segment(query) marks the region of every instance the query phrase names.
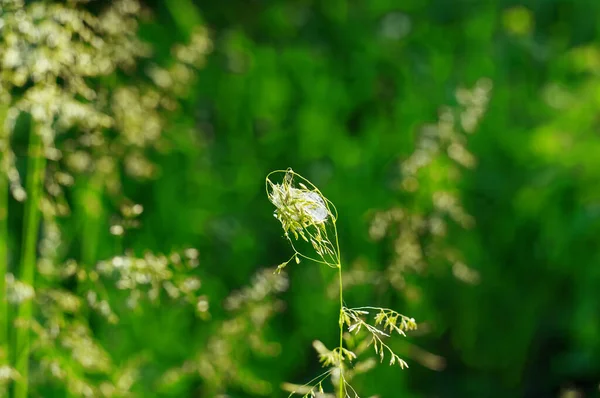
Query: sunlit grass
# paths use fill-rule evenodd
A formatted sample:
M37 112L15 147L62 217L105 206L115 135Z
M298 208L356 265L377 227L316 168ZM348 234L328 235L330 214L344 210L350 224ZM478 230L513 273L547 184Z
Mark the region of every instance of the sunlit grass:
M383 340L395 333L406 337L406 332L418 328L415 320L390 309L370 306L351 308L346 307L343 294L343 280L341 254L337 227L338 213L333 203L326 198L316 186L291 169L272 171L266 178L267 197L275 207L274 215L281 224L286 238L294 251L292 257L277 268L277 272L281 272L293 259L297 265L303 260L308 260L337 270L339 309L339 344L333 349L329 349L318 340L314 344L319 356L320 364L330 369L303 386L285 384L284 388L291 392L289 396L302 394L303 398L318 396L333 397L334 395L325 393L323 382L330 375L335 389L335 394L338 398L359 398L358 392L350 385L350 380L361 366L349 367L350 363L357 359L357 354L344 344L346 328L348 334L359 335L361 340L365 338L383 362L385 357L389 357L389 366L397 364L402 368L407 368L408 364L396 354ZM302 241L315 252L316 257L307 253ZM370 315L374 315L372 320L367 319ZM274 183L270 178L277 179Z

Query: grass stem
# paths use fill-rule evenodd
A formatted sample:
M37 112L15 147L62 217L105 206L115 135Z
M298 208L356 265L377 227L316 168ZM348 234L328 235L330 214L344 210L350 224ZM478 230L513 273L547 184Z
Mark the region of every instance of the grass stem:
M9 321L8 304L6 282L6 277L8 270L8 203L9 189L8 176L0 171L0 353L2 351L8 363L10 356L8 339ZM8 133L5 129L6 110L4 106L0 110L0 145L5 144L2 149L2 153L6 153L8 142ZM1 157L0 162L5 161Z
M339 321L340 334L339 335L339 352L341 356L343 345L344 316L343 315L344 306L343 303L343 284L342 273L341 256L339 244L339 240L337 231L337 227L334 219L333 223L334 225L335 241L336 245L337 261L338 274L339 288L339 302L340 306ZM339 391L339 398L343 398L344 394L344 388L343 365L340 357L339 372L340 372Z
M342 272L341 261L338 265L339 292L340 305L339 324L340 331L339 340L339 353L342 354L343 342L343 332L344 328L343 313L343 291ZM343 374L343 367L341 359L339 367L340 365L339 372L340 370L339 393L339 398L343 398L344 383Z
M40 201L42 196L43 180L45 168L45 160L43 142L32 119L30 129L27 166L26 187L28 197L25 206L24 224L20 270L20 281L35 288L36 255L41 213L40 208ZM14 398L28 398L28 382L30 346L30 325L33 313L33 300L27 300L19 305L17 313L18 318L23 321L23 326L16 329L15 344L15 369L20 375L19 380L15 382Z

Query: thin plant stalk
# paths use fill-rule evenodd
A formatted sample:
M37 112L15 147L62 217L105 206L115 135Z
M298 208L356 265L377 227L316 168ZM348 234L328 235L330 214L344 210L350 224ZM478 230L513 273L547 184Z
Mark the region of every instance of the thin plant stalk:
M294 251L292 258L276 267L278 273L293 260L298 264L305 259L337 269L339 289L339 345L332 351L315 347L319 353L323 366L330 366L339 371L338 398L350 397L349 391L357 398L357 393L348 382L345 376L344 361L356 359L357 354L344 347L344 326L348 325L348 331L358 333L361 329L370 334L375 352L382 362L387 353L391 365L398 364L402 369L409 366L381 339L395 334L406 336L405 331L417 329L416 321L388 308L374 307L362 307L348 308L344 306L341 255L337 228L336 224L338 213L333 203L323 196L317 187L305 178L289 169L273 171L266 176L266 186L267 196L276 209L274 215L280 222L285 232L285 236ZM299 251L293 242L302 240L311 246L320 258L315 258ZM314 386L304 385L310 389L303 397L315 396L316 390L323 392L321 379ZM274 184L269 177L275 174L284 174L283 182ZM335 240L335 246L329 239L327 222ZM291 392L288 398L297 393L297 390ZM301 181L294 184L294 177ZM369 316L374 317L372 321L367 320Z
M8 270L8 201L9 190L8 178L5 174L0 172L0 350L4 352L5 357L8 361L10 357L8 338L9 321L7 292L6 283L6 277ZM8 135L5 126L6 110L4 107L0 109L0 145L8 145ZM4 160L0 158L0 163Z
M6 175L0 175L0 346L7 358L9 358L8 329L9 322L8 317L8 304L6 282L6 277L8 270L8 228L7 221L8 211L7 207L8 203L8 183Z
M339 318L340 316L339 325L340 329L339 344L339 350L341 353L343 346L343 335L344 327L343 329L344 324L343 319L343 288L342 279L341 264L338 264L339 293L340 303L340 313ZM340 370L339 391L339 398L343 398L344 383L343 374L343 368L340 362L339 372Z
M339 247L339 242L336 225L335 226L336 219L333 220L334 227L336 244L338 263L337 265L338 269L339 293L339 303L340 305L339 322L340 333L339 338L339 352L342 352L343 346L344 323L343 312L344 305L343 304L343 281L342 276L341 255ZM340 359L339 370L340 374L339 387L339 398L343 398L344 385L343 370L343 366Z
M24 226L20 270L20 281L32 287L35 287L36 254L41 213L40 208L40 201L42 196L43 180L45 168L45 160L43 142L32 119L30 130L28 159L27 164L26 188L28 197L25 206ZM30 325L33 313L33 303L31 299L25 301L19 305L17 316L23 323L16 331L16 337L15 369L21 377L15 382L14 398L28 398L28 379L29 369L28 365L30 353Z

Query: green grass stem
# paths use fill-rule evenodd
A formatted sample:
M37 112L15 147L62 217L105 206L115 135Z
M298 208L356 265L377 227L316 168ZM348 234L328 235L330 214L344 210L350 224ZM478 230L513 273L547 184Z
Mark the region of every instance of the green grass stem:
M20 281L35 288L36 255L41 213L40 208L40 201L42 196L43 180L45 168L45 158L42 140L37 131L35 124L32 120L30 129L29 148L27 165L26 188L28 196L25 205L24 226L20 270ZM33 300L26 300L18 306L17 317L24 322L24 327L17 328L15 338L16 342L15 363L15 369L20 375L19 380L15 383L14 398L28 398L28 383L30 347L30 330L29 326L33 315Z
M8 270L8 202L9 189L8 178L4 173L0 172L0 349L4 354L7 361L10 357L10 346L8 342L9 318L7 294L6 281L6 277ZM5 129L6 107L0 108L0 140L4 140L8 141L8 133ZM0 162L4 161L0 157ZM7 141L4 145L8 145Z

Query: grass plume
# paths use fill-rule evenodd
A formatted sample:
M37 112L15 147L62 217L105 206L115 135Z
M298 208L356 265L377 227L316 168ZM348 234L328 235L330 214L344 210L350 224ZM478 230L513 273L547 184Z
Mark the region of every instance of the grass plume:
M409 366L383 341L394 333L406 336L406 331L413 330L417 327L415 320L390 309L369 306L352 308L344 306L341 254L336 223L339 215L333 203L326 198L314 184L291 169L273 171L266 178L267 196L276 209L274 215L281 224L286 238L295 252L290 259L278 266L277 271L280 271L293 261L298 264L304 259L311 260L337 270L339 289L339 345L331 351L320 342L316 341L315 346L319 354L320 362L329 369L322 374L303 386L284 385L291 392L289 396L303 394L303 397L359 397L358 392L349 384L350 364L358 355L344 344L345 328L350 333L358 334L363 331L365 336L370 337L370 343L381 360L388 356L390 365L398 363L402 369ZM322 382L330 376L336 389L336 395L326 394ZM274 177L280 177L281 182L273 182ZM311 249L315 254L306 252ZM374 319L368 319L372 314Z

